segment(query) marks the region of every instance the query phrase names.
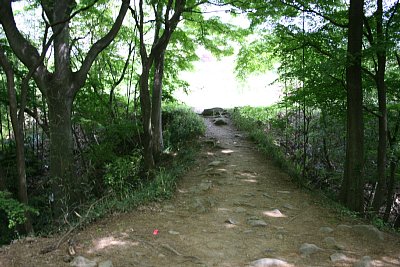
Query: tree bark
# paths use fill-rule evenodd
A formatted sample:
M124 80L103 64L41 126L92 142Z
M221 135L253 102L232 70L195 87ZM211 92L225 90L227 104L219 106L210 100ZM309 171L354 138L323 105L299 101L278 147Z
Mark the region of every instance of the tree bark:
M340 201L349 209L360 212L364 211L363 199L364 175L364 138L363 107L362 76L361 78L361 62L363 19L363 10L364 0L351 0L349 11L349 26L348 35L347 58L346 78L347 86L347 127L346 154L344 176L339 196Z
M142 64L142 73L140 77L139 83L140 91L140 103L142 116L143 132L143 137L142 139L143 143L144 155L144 159L145 169L151 173L155 168L155 163L153 155L153 137L151 117L151 104L149 88L149 84L148 82L150 74L150 67L146 64Z
M72 112L73 97L65 95L65 91L62 87L59 89L55 88L51 88L49 95L47 97L49 118L50 130L50 175L52 178L52 185L54 197L54 207L56 211L56 216L61 215L57 213L63 209L67 209L65 205L70 206L77 202L77 193L79 182L73 172L74 161L73 154L72 124L71 120Z
M386 50L385 37L383 31L383 9L382 0L377 0L377 11L375 15L376 16L377 30L377 54L378 66L376 76L376 82L378 94L379 116L378 150L377 161L377 186L372 205L373 211L378 213L384 201L386 190L387 192L386 166L387 158L386 159L387 149L387 119L386 96L385 76L386 68Z
M153 144L153 153L155 161L158 162L160 157L163 150L162 120L162 111L161 107L162 101L162 82L164 71L164 67L165 53L164 51L155 56L154 63L155 68L154 69L153 87L152 102L152 120Z

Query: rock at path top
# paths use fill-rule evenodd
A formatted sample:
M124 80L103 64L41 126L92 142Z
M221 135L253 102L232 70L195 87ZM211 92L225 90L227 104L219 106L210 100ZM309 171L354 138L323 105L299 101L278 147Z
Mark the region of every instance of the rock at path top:
M264 258L251 262L249 266L252 267L289 267L294 266L282 260L270 258Z
M204 109L203 112L202 111L201 115L206 116L211 116L222 115L228 113L223 108L215 107L216 108Z

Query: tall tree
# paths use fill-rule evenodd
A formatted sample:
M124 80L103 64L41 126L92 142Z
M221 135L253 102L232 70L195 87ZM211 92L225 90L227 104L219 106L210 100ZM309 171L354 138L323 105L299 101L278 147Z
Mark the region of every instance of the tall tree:
M77 188L79 184L78 177L73 174L74 161L73 156L73 143L71 127L71 118L74 99L77 93L85 83L87 75L97 55L109 45L118 33L129 6L130 0L122 0L121 8L115 21L108 33L91 46L78 70L74 72L71 62L71 40L70 29L71 19L80 12L90 7L85 7L74 12L77 3L73 0L59 1L41 1L41 5L47 17L46 25L46 32L50 27L53 33L50 39L53 45L54 69L52 72L51 65L46 67L38 52L37 48L21 33L16 24L11 0L0 0L0 21L12 50L22 63L33 73L33 77L39 89L47 100L50 128L50 173L54 186L56 213L60 214L62 202L68 205L76 202L79 198L79 193ZM44 39L44 43L49 41Z
M339 197L341 202L350 209L359 212L363 212L364 208L363 202L364 172L364 134L363 111L363 101L361 61L363 28L363 13L364 0L351 0L349 10L347 57L346 77L347 91L347 127L346 150L346 155L344 175Z
M151 4L154 14L155 19L154 36L150 51L147 50L145 39L145 22L144 1L140 0L138 4L138 13L134 11L133 14L139 34L140 46L140 54L142 67L142 71L139 82L140 92L140 99L142 115L143 129L143 136L144 158L146 169L150 171L154 169L156 164L157 159L161 153L163 144L162 139L161 114L162 81L164 69L165 52L170 41L172 35L176 29L186 5L186 0L168 1L153 1ZM151 95L149 82L151 78L151 69L154 68L152 95Z
M16 162L18 177L18 200L22 203L28 205L28 199L26 175L25 155L23 126L24 120L24 112L26 100L27 83L29 79L25 80L25 84L22 89L20 109L18 113L18 107L17 100L14 77L14 71L10 62L6 56L4 49L0 45L0 65L3 69L7 78L7 89L9 102L11 122L15 138L16 148ZM30 215L26 211L26 220L24 224L26 233L32 233L33 229Z

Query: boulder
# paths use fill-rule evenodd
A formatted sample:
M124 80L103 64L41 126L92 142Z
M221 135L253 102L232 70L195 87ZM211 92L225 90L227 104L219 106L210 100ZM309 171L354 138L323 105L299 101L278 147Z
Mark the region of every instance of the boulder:
M226 110L222 109L224 108L214 107L216 108L204 109L203 112L202 111L201 115L206 116L213 116L226 114Z

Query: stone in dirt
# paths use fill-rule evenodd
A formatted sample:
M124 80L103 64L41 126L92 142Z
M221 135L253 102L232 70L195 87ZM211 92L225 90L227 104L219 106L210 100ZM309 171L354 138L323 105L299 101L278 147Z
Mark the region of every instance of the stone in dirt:
M231 218L227 218L229 219L225 220L225 223L232 224L232 225L236 225L237 223L237 221Z
M190 205L189 209L194 212L203 213L208 212L210 209L211 208L215 206L215 199L208 197L210 198L194 198L190 204Z
M324 233L330 233L334 231L332 228L328 227L321 227L319 230L319 232Z
M107 260L107 261L100 262L98 265L98 267L113 267L112 261L111 260Z
M210 189L211 187L212 189L212 182L209 180L203 180L200 184L200 185L192 187L190 190L192 193L198 193L206 191Z
M181 233L178 232L173 230L169 230L168 233L172 235L178 235Z
M97 262L90 260L82 256L77 256L70 262L70 266L77 267L93 267L97 266Z
M354 231L362 235L367 238L371 239L372 241L379 240L383 241L384 240L384 236L382 232L372 225L355 225L352 227Z
M371 257L367 256L364 256L362 259L354 264L353 267L372 267L373 265L372 266L372 261Z
M255 261L251 262L249 266L252 267L289 267L293 266L285 261L277 259L271 258L263 258Z
M324 237L324 242L328 248L335 249L344 250L345 248L346 247L342 245L337 243L335 239L336 238L330 237L326 237L325 239Z
M299 249L301 256L306 257L310 256L310 255L320 251L323 250L314 244L304 243L303 243Z
M347 256L342 253L335 253L331 255L330 254L330 258L332 262L343 261L347 260Z
M268 225L265 221L257 218L249 218L247 222L248 222L248 224L254 227L264 227Z

